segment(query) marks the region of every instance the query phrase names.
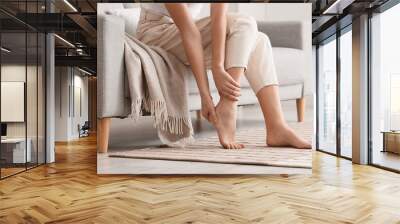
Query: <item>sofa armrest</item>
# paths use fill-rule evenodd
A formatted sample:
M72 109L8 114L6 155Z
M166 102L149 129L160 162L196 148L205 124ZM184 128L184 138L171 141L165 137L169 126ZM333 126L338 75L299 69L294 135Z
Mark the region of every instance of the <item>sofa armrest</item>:
M282 47L299 49L303 50L305 46L304 41L305 37L304 36L303 27L301 22L274 22L258 21L257 23L259 31L265 33L269 38L273 47Z
M118 16L108 15L104 15L99 17L98 18L98 33L97 44L98 48L97 55L97 113L99 118L110 117L123 117L127 115L125 91L125 86L124 82L125 78L124 73L124 45L125 27L124 20Z

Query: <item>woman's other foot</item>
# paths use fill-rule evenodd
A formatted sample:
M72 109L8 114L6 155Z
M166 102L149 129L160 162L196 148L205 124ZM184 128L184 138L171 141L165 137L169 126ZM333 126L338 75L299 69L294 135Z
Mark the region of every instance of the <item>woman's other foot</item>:
M311 149L311 144L307 141L301 137L296 134L291 128L286 125L283 125L282 127L271 129L271 130L267 132L267 145L273 147L292 147L302 149Z
M237 102L225 98L221 98L219 102L216 107L216 112L218 119L215 125L221 145L226 149L240 149L244 148L244 145L236 142L235 136L236 128L237 105Z

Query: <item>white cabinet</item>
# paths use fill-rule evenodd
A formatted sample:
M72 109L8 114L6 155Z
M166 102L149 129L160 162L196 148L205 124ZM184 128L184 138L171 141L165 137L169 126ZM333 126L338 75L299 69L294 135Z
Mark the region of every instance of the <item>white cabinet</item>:
M9 138L5 139L2 139L1 142L2 147L2 151L6 152L6 154L5 158L2 156L5 160L6 159L7 163L22 163L31 162L32 158L31 147L32 149L32 143L31 139L28 138L25 143L25 138ZM25 144L27 144L26 151L25 148Z

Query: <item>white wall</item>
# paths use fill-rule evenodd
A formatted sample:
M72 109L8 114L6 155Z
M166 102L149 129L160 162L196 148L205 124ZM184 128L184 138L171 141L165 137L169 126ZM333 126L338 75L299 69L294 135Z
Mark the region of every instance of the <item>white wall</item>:
M66 67L56 67L55 72L55 130L55 141L68 141L69 126L68 122L69 110L69 104L68 102L69 98L68 91L69 93L68 87L69 89L70 78L67 74L69 73L69 69Z
M31 148L33 161L36 161L37 152L39 154L38 158L40 163L44 162L45 138L44 133L45 135L44 96L44 75L42 71L42 67L29 65L27 66L19 64L3 64L1 67L1 81L11 81L24 82L26 86L26 107L24 106L20 108L21 112L26 113L27 119L22 122L7 122L7 137L12 138L19 138L27 136L31 143ZM1 108L1 110L10 110L10 108ZM8 96L2 96L3 98Z
M26 82L25 78L26 74L28 78L27 95L27 106L30 108L27 108L28 134L29 138L29 134L36 130L36 122L37 118L36 111L37 103L36 92L36 88L32 88L32 86L36 86L36 79L33 79L32 75L36 76L36 67L32 66L18 65L7 64L9 65L2 65L1 70L1 81L11 81ZM25 130L26 122L8 122L7 133L8 137L25 137ZM1 110L7 110L7 108L1 108Z
M210 16L210 3L204 3L205 7L203 7L201 12L200 13L199 18L201 18L205 17ZM238 11L238 3L228 3L228 12L232 12L234 13Z
M82 74L79 70L69 67L56 67L56 77L55 108L55 141L70 141L79 137L78 128L78 124L83 125L88 119L88 78ZM78 90L80 90L80 103L78 102L79 98L76 96L79 96ZM82 113L79 112L79 103L81 106Z
M73 119L70 121L72 122L71 126L73 127L71 131L71 135L75 138L79 137L79 133L77 128L78 124L83 125L85 121L88 121L88 104L89 106L88 99L88 77L86 76L81 76L82 73L79 72L78 74L75 74L74 79L75 93L74 91L75 97L74 95L75 104L74 109L75 107L75 113L73 113ZM81 93L80 92L80 97L81 113L79 110L79 104L77 96L77 88L79 88Z

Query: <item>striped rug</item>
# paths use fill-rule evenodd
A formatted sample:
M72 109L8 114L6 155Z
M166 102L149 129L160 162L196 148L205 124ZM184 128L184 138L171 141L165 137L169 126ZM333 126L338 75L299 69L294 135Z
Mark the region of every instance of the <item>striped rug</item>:
M194 143L183 148L161 147L153 147L138 149L125 149L114 152L109 152L109 157L163 160L184 161L218 163L232 164L255 165L300 168L312 168L312 150L297 149L285 147L267 147L265 141L266 137L264 128L256 128L252 129L238 130L237 137L238 142L245 144L245 148L238 150L221 149L217 136L196 139ZM313 131L312 123L291 123L290 125L298 133L305 138L311 141Z

